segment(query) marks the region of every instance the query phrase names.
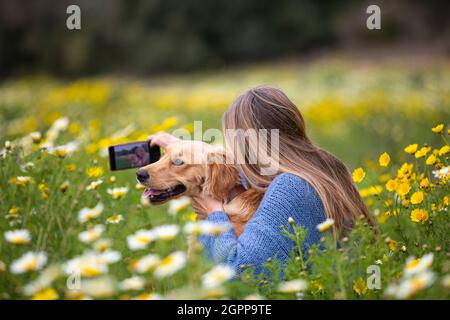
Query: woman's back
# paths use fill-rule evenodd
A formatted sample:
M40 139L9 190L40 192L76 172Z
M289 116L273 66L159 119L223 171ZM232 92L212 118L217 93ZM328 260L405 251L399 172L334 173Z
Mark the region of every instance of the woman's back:
M285 263L294 245L293 241L281 234L281 226L290 227L288 220L291 216L295 221L307 230L307 235L304 244L304 250L313 244L319 242L320 236L316 226L326 219L323 205L317 193L305 180L293 174L283 173L276 177L271 183L261 203L252 219L247 224L244 231L238 239L234 238L233 229L217 237L204 236L200 239L211 258L217 262L222 262L232 265L238 273L241 265L253 265L258 274L261 270L261 266L268 258L275 257ZM224 223L230 221L224 212L214 212L208 216L207 220L217 223Z

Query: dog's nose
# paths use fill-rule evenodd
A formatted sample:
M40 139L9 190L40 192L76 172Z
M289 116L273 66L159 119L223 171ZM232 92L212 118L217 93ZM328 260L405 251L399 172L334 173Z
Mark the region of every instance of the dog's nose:
M141 183L142 183L146 182L149 178L150 177L147 171L142 169L141 169L136 172L137 180Z

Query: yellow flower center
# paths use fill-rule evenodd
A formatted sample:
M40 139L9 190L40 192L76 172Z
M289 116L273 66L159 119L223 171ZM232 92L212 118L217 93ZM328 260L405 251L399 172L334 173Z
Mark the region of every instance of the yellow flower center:
M172 256L168 256L162 260L160 264L160 266L165 267L166 267L171 264L173 263L174 259L174 257Z

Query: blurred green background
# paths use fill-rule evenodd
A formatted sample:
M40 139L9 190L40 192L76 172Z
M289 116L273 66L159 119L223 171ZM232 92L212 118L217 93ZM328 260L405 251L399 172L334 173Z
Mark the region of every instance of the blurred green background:
M297 58L323 50L341 48L351 51L365 49L370 56L373 50L392 45L406 46L406 53L411 47L426 49L436 47L442 52L449 54L450 23L448 17L450 6L447 0L423 1L419 0L375 1L345 0L336 1L316 0L216 0L212 1L196 0L57 0L18 0L12 1L0 0L0 72L3 76L35 72L43 72L66 76L76 76L110 72L144 75L159 73L225 68L231 64L262 61L273 59ZM81 31L69 31L66 27L66 8L73 3L81 7ZM366 29L367 7L374 4L381 7L382 28L379 32Z

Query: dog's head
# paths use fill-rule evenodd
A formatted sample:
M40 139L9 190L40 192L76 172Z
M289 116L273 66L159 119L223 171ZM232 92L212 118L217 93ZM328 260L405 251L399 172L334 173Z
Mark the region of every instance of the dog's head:
M231 189L240 182L238 173L234 166L230 165L224 163L225 157L223 152L205 143L198 141L180 141L169 144L166 148L165 152L158 161L141 168L136 172L137 178L140 183L146 186L143 196L148 198L151 204L161 204L183 195L190 196L198 195L202 190L206 193L218 199L223 200Z

